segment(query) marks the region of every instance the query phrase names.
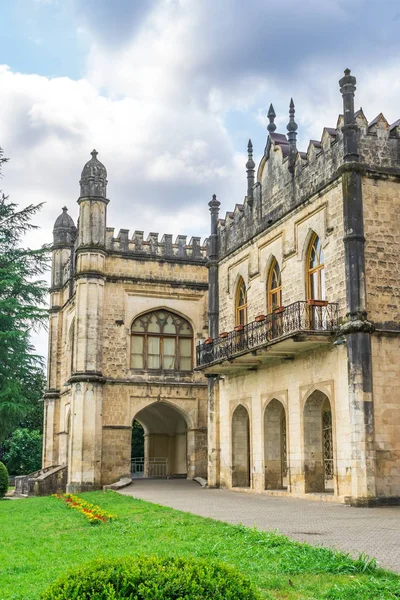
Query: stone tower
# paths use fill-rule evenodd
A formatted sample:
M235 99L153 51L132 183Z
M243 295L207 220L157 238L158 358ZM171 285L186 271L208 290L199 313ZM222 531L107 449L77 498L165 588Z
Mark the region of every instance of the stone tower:
M194 372L195 343L207 336L206 310L207 280L206 245L194 236L187 244L185 235L178 235L174 243L171 234L165 234L160 241L153 231L145 241L142 231L135 231L131 237L125 228L114 237L114 229L107 227L107 171L93 150L92 157L83 168L80 181L79 216L77 228L65 207L54 228L49 344L48 387L45 396L44 468L66 481L67 492L77 492L95 489L142 470L140 475L183 476L190 478L206 475L207 445L207 383L202 374ZM132 426L136 422L143 430L144 456L133 459Z

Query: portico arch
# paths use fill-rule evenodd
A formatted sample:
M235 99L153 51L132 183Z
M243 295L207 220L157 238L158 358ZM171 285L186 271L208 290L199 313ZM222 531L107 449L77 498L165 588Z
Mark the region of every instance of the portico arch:
M265 476L265 489L287 489L287 430L285 409L282 403L278 400L274 398L267 404L264 414L264 454Z
M319 390L314 390L307 399L304 405L303 420L304 442L304 470L305 492L332 492L334 488L334 466L333 433L333 425L331 405L328 396Z
M250 424L248 411L241 403L235 410L232 416L232 487L250 487Z
M143 427L144 437L143 476L148 477L187 477L190 464L190 440L188 440L188 418L181 410L164 401L152 403L138 411L134 418Z

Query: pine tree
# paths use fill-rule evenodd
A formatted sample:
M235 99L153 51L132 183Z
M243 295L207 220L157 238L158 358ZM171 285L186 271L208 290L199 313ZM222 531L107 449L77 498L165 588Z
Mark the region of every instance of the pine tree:
M19 424L32 408L32 402L36 400L35 391L38 387L36 383L43 373L43 358L35 354L30 339L30 333L46 323L48 313L44 307L47 291L47 284L41 277L48 268L49 260L49 248L44 246L40 249L34 250L21 247L23 236L28 232L38 228L30 222L41 208L42 204L28 206L20 210L0 189L0 442L6 438L15 426ZM0 176L6 160L0 148Z

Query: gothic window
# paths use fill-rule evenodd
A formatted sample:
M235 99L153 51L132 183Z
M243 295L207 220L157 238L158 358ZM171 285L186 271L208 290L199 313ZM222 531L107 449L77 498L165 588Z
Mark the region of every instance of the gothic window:
M247 324L247 292L245 284L242 278L240 278L237 288L236 293L236 325L243 325Z
M192 328L186 320L179 316L164 310L158 310L140 316L133 322L131 330L131 368L164 371L192 371L192 356L193 334Z
M281 274L278 262L274 258L270 268L268 277L267 286L267 308L269 314L276 308L282 306L282 291Z
M307 295L308 299L325 300L325 275L324 254L320 240L316 233L314 234L311 240L307 258Z

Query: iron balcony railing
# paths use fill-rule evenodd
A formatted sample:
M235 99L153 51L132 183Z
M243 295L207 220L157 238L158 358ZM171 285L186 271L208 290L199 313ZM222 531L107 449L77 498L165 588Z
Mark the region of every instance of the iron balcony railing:
M278 309L264 317L257 317L255 321L243 326L243 330L236 330L223 334L213 340L209 339L197 346L197 366L200 367L224 360L228 360L239 354L243 354L269 344L282 338L302 332L316 333L333 332L338 325L338 303L325 303L317 300L318 305L312 305L306 301L297 301L285 307Z

